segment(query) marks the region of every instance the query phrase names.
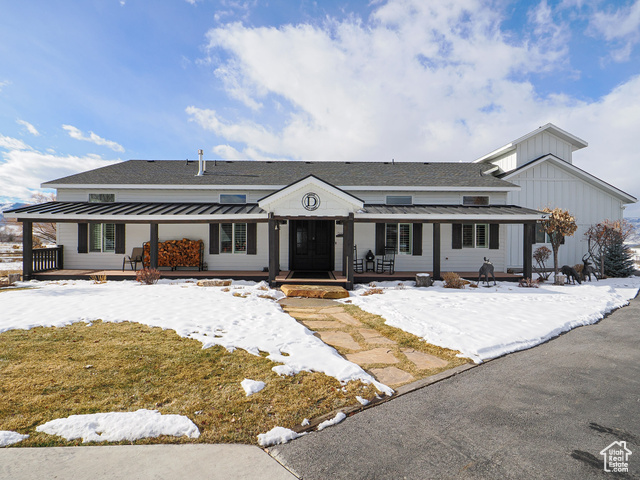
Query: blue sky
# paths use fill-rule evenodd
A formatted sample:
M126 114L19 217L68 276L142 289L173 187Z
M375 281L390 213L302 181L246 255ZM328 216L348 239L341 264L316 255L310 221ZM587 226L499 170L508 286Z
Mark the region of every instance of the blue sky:
M640 0L447 1L427 2L418 0L348 1L175 0L150 3L137 0L69 1L6 2L0 9L0 203L28 199L41 182L112 162L134 158L173 159L195 158L202 147L207 158L336 160L471 161L549 122L589 142L589 147L574 154L574 164L640 198L637 137L640 130ZM639 206L628 206L627 215L640 216Z

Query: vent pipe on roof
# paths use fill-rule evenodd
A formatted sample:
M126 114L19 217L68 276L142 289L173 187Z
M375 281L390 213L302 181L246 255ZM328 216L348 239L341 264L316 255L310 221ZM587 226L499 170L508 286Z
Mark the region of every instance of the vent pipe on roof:
M199 162L198 165L199 169L197 175L198 176L203 176L206 169L206 165L204 164L203 155L203 150L199 148L198 153Z

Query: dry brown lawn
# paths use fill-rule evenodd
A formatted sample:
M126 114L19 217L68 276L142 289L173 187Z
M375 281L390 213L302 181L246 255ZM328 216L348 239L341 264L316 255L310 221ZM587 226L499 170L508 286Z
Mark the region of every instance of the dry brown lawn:
M256 356L239 349L231 353L221 347L202 349L200 342L180 337L173 331L131 323L111 323L95 322L90 326L82 322L60 328L36 328L29 330L13 330L0 334L0 430L10 430L31 436L14 446L59 446L80 444L81 440L69 442L59 437L36 432L35 428L48 421L76 414L154 409L164 414L179 414L188 416L200 429L201 435L198 439L163 437L142 440L134 443L257 443L257 435L277 426L295 428L306 418L312 419L342 407L358 405L355 395L370 399L377 393L374 387L353 381L344 386L333 378L320 373L304 373L282 377L271 370L275 363L261 356ZM260 393L247 397L239 382L245 378L264 381L267 385Z

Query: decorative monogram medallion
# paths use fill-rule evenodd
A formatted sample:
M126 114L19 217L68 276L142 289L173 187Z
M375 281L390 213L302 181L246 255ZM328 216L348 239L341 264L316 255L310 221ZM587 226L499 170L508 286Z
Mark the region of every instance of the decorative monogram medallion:
M309 211L313 211L317 209L320 205L321 201L319 196L315 193L309 192L304 195L302 199L302 204L305 209Z

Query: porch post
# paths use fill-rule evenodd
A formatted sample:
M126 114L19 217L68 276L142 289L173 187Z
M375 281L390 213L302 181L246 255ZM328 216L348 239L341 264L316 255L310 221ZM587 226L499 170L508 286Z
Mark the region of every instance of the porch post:
M279 236L280 232L278 226L278 221L273 218L273 213L270 213L268 223L269 260L269 285L274 288L276 284L276 277L279 273Z
M535 231L533 223L524 223L523 226L524 229L523 234L523 278L532 278L532 247L534 240Z
M33 237L32 228L33 222L28 220L23 220L23 231L22 235L23 241L23 265L22 269L23 273L23 280L27 280L31 279L33 272Z
M433 223L433 280L441 280L441 223Z
M343 220L343 275L345 275L347 280L347 289L352 291L354 280L354 267L353 263L354 259L353 257L354 251L354 213L350 213L348 219Z
M158 223L154 222L150 222L150 269L157 269L158 265Z

